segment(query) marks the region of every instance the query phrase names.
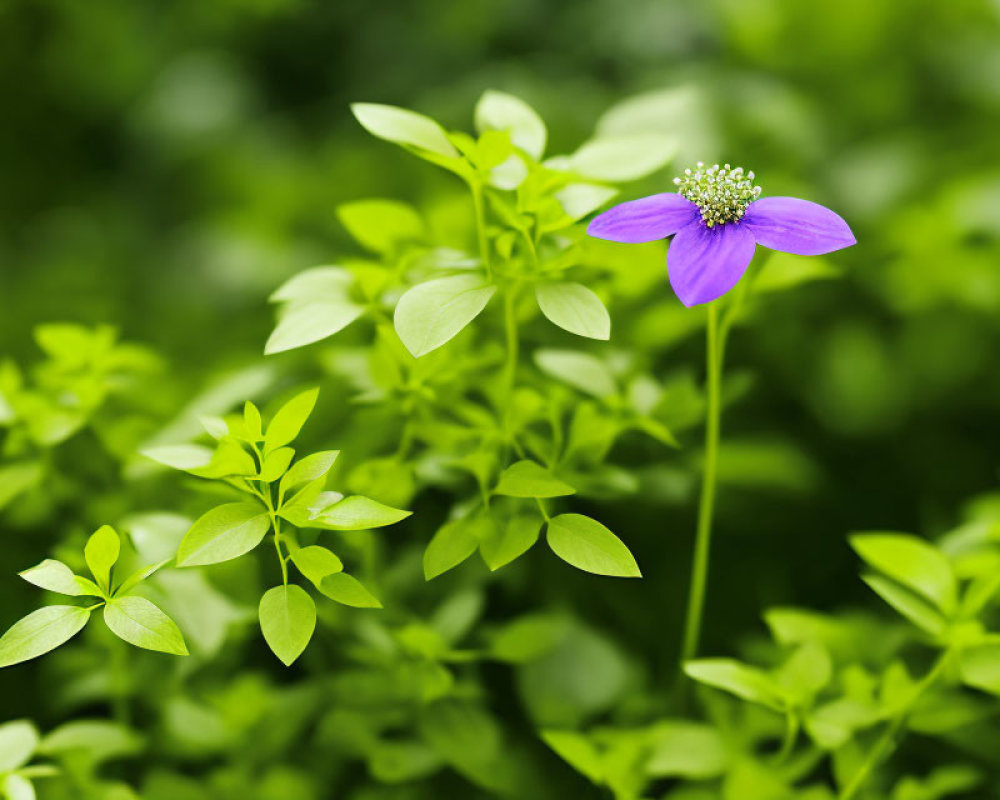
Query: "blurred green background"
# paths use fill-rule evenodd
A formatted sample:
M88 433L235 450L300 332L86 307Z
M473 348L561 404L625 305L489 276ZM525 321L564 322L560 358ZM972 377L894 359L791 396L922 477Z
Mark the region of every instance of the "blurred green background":
M765 451L734 448L724 472L704 652L731 652L740 636L760 631L759 612L774 603L829 609L872 603L844 539L851 529L934 531L953 525L967 499L996 487L1000 441L1000 160L1000 5L994 0L842 0L833 4L790 0L535 0L332 2L289 0L143 1L5 0L0 6L0 353L23 363L38 359L31 327L48 320L110 324L162 354L174 389L158 400L163 417L223 368L257 364L274 319L265 298L283 279L355 248L332 213L337 203L377 195L426 204L455 191L453 178L370 137L354 121L347 106L357 100L398 104L429 114L453 130L471 127L471 108L485 88L498 88L525 98L548 122L553 153L575 149L607 107L635 93L672 88L678 91L679 170L693 160L729 161L754 169L766 194L793 194L826 204L848 219L860 243L834 260L844 275L768 298L752 324L735 332L729 364L753 383L724 423L724 435L739 442L778 442ZM677 491L676 504L623 502L602 508L605 521L629 542L648 579L608 594L592 591L589 577L549 563L526 566L516 600L490 605L497 619L516 611L568 607L614 640L641 669L660 673L676 652L695 516L686 479L665 471L649 475L649 491ZM698 336L666 347L651 323L648 349L663 370L686 364L699 375L703 348ZM21 541L8 559L0 597L18 611L34 601L13 577L42 547ZM0 675L4 717L38 712L40 686L23 687ZM630 197L668 189L669 169L626 190ZM665 279L648 303L670 299Z

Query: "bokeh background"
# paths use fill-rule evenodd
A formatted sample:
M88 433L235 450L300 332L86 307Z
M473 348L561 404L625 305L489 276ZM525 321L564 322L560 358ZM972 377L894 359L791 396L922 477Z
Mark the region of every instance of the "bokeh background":
M163 415L221 370L258 363L274 317L265 299L287 276L355 249L332 210L346 200L385 195L423 205L454 192L453 178L367 135L348 112L351 101L386 102L420 110L453 129L469 129L474 102L487 87L511 92L530 102L548 123L553 153L574 149L610 105L640 92L675 89L679 162L727 160L754 169L766 194L800 195L834 208L852 224L860 244L832 261L842 275L771 297L734 337L729 364L750 387L723 425L733 444L725 464L704 651L730 653L739 639L761 631L760 611L773 603L832 609L872 604L844 535L859 528L938 532L960 520L964 503L996 487L1000 457L1000 4L993 0L842 0L833 4L788 0L534 0L327 2L316 0L118 1L6 0L0 6L0 354L27 363L39 358L31 328L44 321L107 323L161 353L173 388L153 401ZM676 653L694 521L689 472L667 465L647 476L649 491L675 492L676 503L610 503L601 513L634 550L648 580L608 594L592 591L589 578L553 564L527 567L515 602L495 614L568 605L645 671L658 672ZM46 547L14 535L2 585L5 624L37 599L13 575ZM0 676L1 717L61 718L23 674ZM646 332L659 366L702 368L699 337L670 340L650 319ZM674 173L668 169L625 190L633 197L664 189ZM648 302L671 302L665 281ZM684 442L697 452L696 430Z

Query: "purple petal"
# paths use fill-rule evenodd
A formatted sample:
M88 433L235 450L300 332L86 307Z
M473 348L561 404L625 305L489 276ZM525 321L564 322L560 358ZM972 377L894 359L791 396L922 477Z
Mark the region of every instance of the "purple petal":
M733 288L744 273L753 256L755 248L754 236L746 226L740 223L726 223L709 229L699 220L680 230L672 240L667 253L669 280L675 292L683 304L688 307L713 301Z
M696 205L677 193L661 193L636 200L622 203L595 217L588 226L587 233L593 237L623 243L642 243L664 238L678 231L699 217L700 213Z
M771 249L798 255L820 255L854 245L856 240L848 225L839 215L819 204L793 197L767 197L750 204L742 221L752 232L758 244Z

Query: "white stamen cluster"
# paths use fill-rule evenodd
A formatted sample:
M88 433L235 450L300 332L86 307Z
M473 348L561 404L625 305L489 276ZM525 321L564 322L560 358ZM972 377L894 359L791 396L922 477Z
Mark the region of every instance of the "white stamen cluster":
M704 162L698 162L695 169L686 169L683 176L673 179L680 194L698 206L705 225L709 228L726 223L740 220L744 215L748 206L761 195L761 188L753 185L755 174L751 171L745 172L742 167L733 168L728 163L721 167L718 163L706 169Z

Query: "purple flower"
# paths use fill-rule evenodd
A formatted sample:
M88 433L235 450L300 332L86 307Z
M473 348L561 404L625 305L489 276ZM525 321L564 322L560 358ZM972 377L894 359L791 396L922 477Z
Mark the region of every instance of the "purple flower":
M857 242L847 224L840 216L818 204L792 197L770 197L759 199L761 189L753 185L754 173L717 165L707 168L699 162L695 171L689 169L673 182L679 187L678 193L662 193L617 205L593 219L588 228L588 234L597 238L624 243L640 243L675 236L668 250L668 272L672 287L683 304L689 307L713 301L733 288L743 275L753 256L756 245L797 255L820 255L851 246Z

